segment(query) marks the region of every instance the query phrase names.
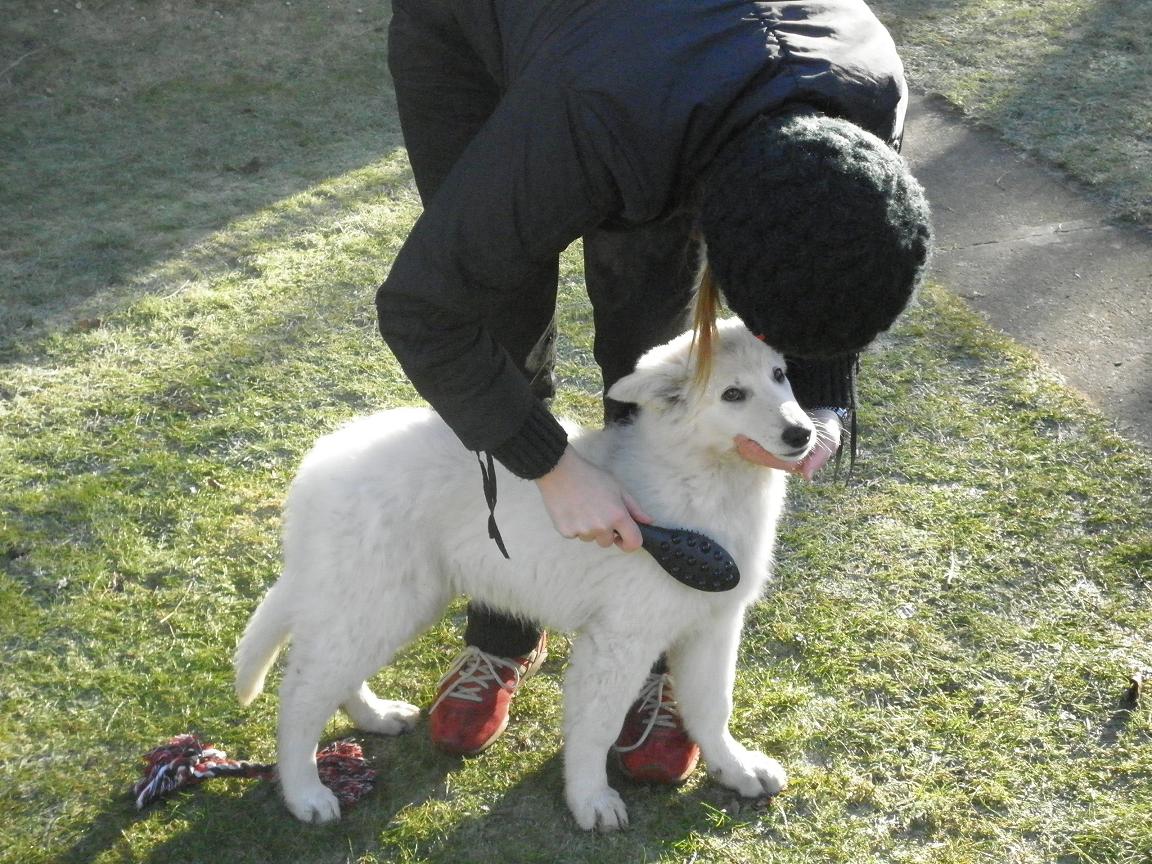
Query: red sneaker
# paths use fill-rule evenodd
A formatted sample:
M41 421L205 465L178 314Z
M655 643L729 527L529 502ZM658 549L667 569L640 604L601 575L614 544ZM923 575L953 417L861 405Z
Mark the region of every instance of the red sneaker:
M637 701L633 704L614 747L623 771L636 782L672 785L684 782L696 768L700 754L699 748L688 736L682 724L679 711L671 692L671 679L669 675L652 673L648 678Z
M536 647L527 655L514 658L502 658L484 652L473 646L468 646L440 681L438 695L429 712L431 741L439 750L460 755L474 755L483 751L503 733L508 723L510 701L519 686L536 672L547 656L547 635L542 633Z

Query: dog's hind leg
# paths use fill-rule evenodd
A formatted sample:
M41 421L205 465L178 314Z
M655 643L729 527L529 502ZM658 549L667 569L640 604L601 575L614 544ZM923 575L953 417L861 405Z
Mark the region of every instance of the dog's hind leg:
M354 719L387 726L391 730L400 731L408 717L414 717L414 705L387 709L395 723L385 723L383 718L370 719L372 704L360 700L360 690L368 690L363 682L366 672L346 640L336 641L330 634L324 639L296 639L290 651L280 690L280 710L278 740L278 770L282 793L288 809L301 821L323 823L339 819L340 810L337 798L318 779L315 755L316 747L327 723L342 704L356 706Z
M565 744L564 749L566 796L570 809L581 829L610 831L628 826L627 810L619 794L608 785L606 763L608 752L618 735L628 710L641 688L651 663L659 654L662 646L636 639L634 635L609 635L584 633L574 642L564 686L565 704Z
M710 774L720 783L748 797L759 797L778 794L787 784L787 776L780 763L759 752L750 751L732 737L728 727L732 711L736 661L741 631L742 615L714 621L673 646L668 655L669 669L675 684L677 701L686 730L700 748Z
M281 685L279 768L282 790L288 808L302 821L329 822L339 817L339 806L334 796L318 779L315 762L315 746L328 720L342 705L358 728L384 734L397 734L413 727L420 710L409 703L378 699L364 680L389 662L414 637L438 617L449 599L447 592L424 581L424 592L413 592L385 603L379 595L367 595L350 615L348 607L341 608L342 621L334 614L326 619L321 609L315 622L295 638Z
M280 688L280 710L278 740L278 770L282 793L288 809L301 821L322 823L337 820L340 815L339 804L334 794L320 782L317 772L315 752L317 743L326 724L340 705L358 688L357 679L347 673L347 656L334 656L330 645L326 646L324 663L313 662L318 646L301 640L293 644Z
M376 641L366 653L371 656L357 658L357 663L367 676L391 662L396 653L441 616L450 598L448 592L435 589L425 574L411 579L425 590L409 592L401 605L395 600L373 604L364 618L359 620L356 629L373 633ZM341 705L358 729L375 734L395 735L410 731L419 719L420 709L410 703L379 698L365 680Z
M385 735L397 735L412 730L419 718L420 710L417 706L401 701L382 699L375 695L366 682L359 687L354 695L341 705L358 729L371 733Z

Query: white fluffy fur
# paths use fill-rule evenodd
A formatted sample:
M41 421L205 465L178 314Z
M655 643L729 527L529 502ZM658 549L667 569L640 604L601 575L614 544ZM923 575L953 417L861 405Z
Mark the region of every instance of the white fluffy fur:
M727 729L742 618L768 580L775 529L785 493L786 474L745 461L734 451L733 436L746 434L772 453L800 458L780 437L788 426L812 427L793 399L788 382L773 379L785 361L736 322L721 322L711 379L703 389L692 383L689 334L646 354L633 374L617 383L609 395L642 406L634 424L595 431L570 430L572 444L583 456L611 471L660 525L691 528L709 534L733 553L741 573L741 583L731 592L708 594L675 582L643 550L630 554L560 537L552 527L535 486L499 469L497 518L512 559L506 561L486 534L487 513L476 462L434 412L402 408L365 417L320 440L307 456L290 490L285 513L283 574L255 611L235 655L236 691L244 705L256 697L282 644L291 637L292 645L280 690L279 771L286 806L301 820L323 822L339 818L339 804L317 777L314 754L321 730L340 706L365 731L394 735L411 727L420 715L415 705L378 699L364 682L441 615L450 600L461 593L559 630L576 632L565 683L566 801L581 828L611 830L627 824L626 807L607 781L606 756L653 660L666 650L684 723L717 781L749 797L780 792L787 780L779 763L736 742ZM734 385L745 389L748 398L731 402L720 395Z

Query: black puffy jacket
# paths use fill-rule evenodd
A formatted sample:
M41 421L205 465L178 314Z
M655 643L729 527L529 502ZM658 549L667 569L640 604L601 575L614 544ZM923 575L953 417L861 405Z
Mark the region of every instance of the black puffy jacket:
M851 121L895 145L901 133L907 92L901 63L888 32L861 0L809 2L753 2L749 0L461 0L474 23L467 39L501 88L502 100L418 220L377 295L380 331L413 383L470 449L519 454L513 470L530 478L547 472L563 452L565 436L504 352L480 323L479 313L496 295L507 299L534 264L554 258L584 232L607 221L636 225L663 217L691 202L696 182L720 146L755 117L800 102Z

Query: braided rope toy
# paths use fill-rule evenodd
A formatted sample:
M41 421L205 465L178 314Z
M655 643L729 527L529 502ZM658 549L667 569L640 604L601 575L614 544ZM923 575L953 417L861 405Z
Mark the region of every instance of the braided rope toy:
M193 786L216 777L239 777L276 780L276 765L230 759L225 752L205 743L195 734L181 734L145 755L143 777L133 785L132 792L138 810L180 789ZM352 806L374 788L377 771L367 766L360 745L350 741L337 741L317 751L317 768L321 782L335 794L342 807Z

